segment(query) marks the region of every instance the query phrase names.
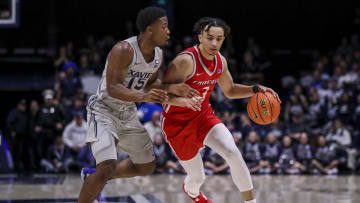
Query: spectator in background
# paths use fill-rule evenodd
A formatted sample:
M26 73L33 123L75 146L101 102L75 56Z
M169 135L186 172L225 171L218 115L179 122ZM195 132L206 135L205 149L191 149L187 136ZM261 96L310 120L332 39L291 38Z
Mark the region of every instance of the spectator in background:
M277 143L277 141L276 136L272 133L268 133L267 136L267 143L264 144L262 148L262 157L264 161L264 165L265 165L263 169L263 173L273 173L277 171L280 167L279 163L278 162L280 154L280 147Z
M33 146L29 145L28 124L28 119L26 103L26 99L22 99L17 103L17 107L12 110L9 114L6 120L7 128L7 138L9 149L13 157L14 162L15 172L19 172L23 170L23 169L28 170L30 166L29 160L29 152Z
M179 162L174 153L170 148L169 145L166 145L167 149L167 151L169 151L168 155L169 155L168 159L166 164L167 168L169 174L179 173L180 174L185 174L185 171Z
M67 54L67 50L65 46L61 46L59 49L58 56L59 54L58 58L55 59L54 63L54 67L55 67L57 72L60 71L64 64L68 62L69 60Z
M149 135L149 136L154 143L155 138L155 134L156 135L160 134L161 136L162 131L160 125L160 115L161 115L160 111L154 111L152 115L152 116L151 120L145 123L144 126L144 127L147 131Z
M282 142L282 144L280 148L280 156L279 160L280 170L278 170L278 173L293 174L299 174L301 170L305 170L307 169L298 162L297 161L295 157L295 153L294 148L292 144L291 138L288 136L284 136Z
M94 74L94 70L92 70L90 65L89 63L88 56L86 54L82 54L80 57L79 62L79 75L81 76L88 75L92 75Z
M242 80L244 84L251 84L258 83L262 83L264 79L264 76L262 72L261 74L260 65L255 61L254 60L253 55L251 52L247 51L244 54L243 59L243 63L241 67L242 74L241 75L241 80Z
M204 167L209 175L212 174L230 174L230 170L229 166L226 162L221 156L211 149L210 148L206 148L206 151L204 155Z
M95 159L92 154L91 150L88 146L84 146L80 151L78 154L77 159L77 164L79 167L80 168L89 167L87 168L92 168L96 167L96 163Z
M89 63L89 60L87 55L86 54L82 54L80 57L79 65L79 69L81 84L83 84L83 92L89 95L96 94L97 89L97 85L101 79L99 75L94 75L99 73L97 73L99 67Z
M73 101L71 106L67 108L66 117L66 123L68 123L72 121L74 117L72 117L76 114L81 114L82 116L82 118L86 118L87 113L86 110L85 105L83 99L77 96L75 96L74 98L73 96Z
M101 76L102 73L105 67L104 63L102 59L102 58L99 53L95 51L95 53L94 51L91 55L90 61L89 59L90 64L90 68L92 71L93 69L95 74Z
M339 106L337 114L338 115L337 118L341 120L342 120L343 123L350 123L351 121L353 109L353 107L351 103L351 99L349 95L347 93L343 93L341 96L339 103Z
M302 87L298 84L293 88L292 94L291 92L289 101L286 103L285 112L285 119L288 120L290 119L293 114L298 113L304 114L304 113L308 111L308 106L309 108L308 102L302 91Z
M337 165L338 167L339 162L335 147L332 147L326 143L326 140L324 136L319 136L317 140L317 143L318 147L316 148L312 162L312 166L315 167L313 171L311 171L315 174L321 173L326 174L337 174L338 172Z
M310 100L308 119L307 119L309 122L309 126L313 129L318 129L317 132L319 132L319 130L324 122L324 108L321 104L320 102L320 98L318 93L314 88L310 88L309 91L309 102Z
M74 118L65 128L63 132L62 138L64 143L69 147L71 148L71 154L72 154L74 158L76 158L83 147L85 147L85 140L87 132L87 130L86 121L83 120L83 116L82 112L74 112Z
M156 159L156 166L155 173L162 173L166 171L167 167L167 161L169 158L169 154L170 154L163 139L161 134L156 134L154 137L154 152Z
M153 112L157 111L161 112L162 111L162 107L160 105L153 103L143 103L138 109L138 110L137 114L140 119L143 122L141 123L145 123L151 120L152 118Z
M32 160L31 159L32 164L36 170L40 170L41 151L41 147L39 142L38 141L39 138L41 138L41 134L42 130L40 123L40 108L38 103L36 100L32 100L30 104L29 115L29 132L31 144L32 147L33 145L33 149L31 154Z
M351 139L351 135L349 131L343 125L342 121L338 119L336 119L333 123L326 136L326 139L329 143L344 149L350 146L352 140Z
M283 132L284 130L281 121L280 123L280 119L275 120L273 123L270 124L270 132L268 132L272 134L277 138L275 139L279 140L284 136L284 132Z
M306 173L310 172L311 162L313 157L313 153L314 149L312 147L308 142L308 137L307 133L301 133L300 138L300 143L297 145L296 145L294 150L296 159L300 166L299 168L302 173Z
M39 124L41 128L41 137L39 138L40 146L41 144L41 149L42 157L44 157L47 150L48 146L52 144L56 138L56 136L60 136L63 129L64 116L63 113L58 106L54 105L54 93L53 91L48 89L43 92L44 99L44 103L41 107L40 109L39 120Z
M250 131L248 137L248 138L243 147L243 156L246 163L251 173L256 173L260 172L260 168L261 170L265 165L264 161L261 160L261 153L258 135L256 132L257 131Z
M77 69L77 65L70 61L63 65L63 71L66 73L60 79L60 81L56 84L57 96L57 100L58 98L61 102L63 104L66 106L70 106L72 101L73 96L77 95L78 94L82 94L83 88L82 84L80 80L76 75L78 71Z
M286 134L290 136L294 141L298 142L300 138L302 132L307 132L309 131L307 126L305 125L303 120L303 116L302 112L298 112L294 111L291 117L291 123L288 124Z
M254 129L254 127L247 114L243 113L241 113L240 116L240 124L238 128L238 132L239 130L243 136L244 141L247 137L250 131Z
M48 151L47 149L47 154L46 158L42 159L41 164L42 167L45 172L52 172L61 173L68 172L69 170L70 165L73 164L73 160L71 157L71 149L63 143L62 139L59 136L54 143L53 145L49 146Z

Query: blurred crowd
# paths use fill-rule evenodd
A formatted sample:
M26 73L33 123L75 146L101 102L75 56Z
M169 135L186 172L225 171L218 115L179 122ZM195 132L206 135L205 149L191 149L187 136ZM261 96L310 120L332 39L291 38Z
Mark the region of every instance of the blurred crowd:
M279 119L272 124L264 126L258 125L249 120L245 110L247 100L229 100L222 93L219 87L216 87L211 98L211 103L217 114L233 135L236 144L241 152L252 174L323 174L356 173L360 172L360 129L355 126L360 126L360 47L358 35L347 38L343 38L339 47L332 52L322 55L314 55L312 64L302 72L300 79L290 75L282 77L282 88L277 90L282 100L282 110ZM117 41L109 35L97 40L91 34L78 44L70 41L59 47L57 57L53 59L55 77L54 88L43 90L43 101L21 99L8 115L4 134L13 159L15 172L33 172L60 173L76 171L83 167L95 167L95 161L90 150L84 142L87 130L85 105L89 96L95 93L103 70L107 54ZM246 48L240 57L236 55L231 36L226 40L221 52L227 59L234 81L243 84L266 83L265 70L271 67L271 61L261 49L254 38L249 38ZM157 163L156 173L185 173L170 148L163 139L160 123L161 106L153 103L144 104L138 103L138 116L148 132L153 142ZM229 165L217 154L208 147L201 150L204 161L206 174L229 174ZM173 40L164 48L166 59L162 72L180 50L192 46L192 37L186 36L181 40ZM127 158L127 153L119 153L119 160Z

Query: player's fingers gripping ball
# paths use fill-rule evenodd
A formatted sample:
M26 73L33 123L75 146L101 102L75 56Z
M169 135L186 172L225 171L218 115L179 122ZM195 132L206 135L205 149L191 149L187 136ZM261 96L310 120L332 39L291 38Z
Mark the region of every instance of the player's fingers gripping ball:
M268 92L262 93L263 92L258 92L252 96L248 102L247 107L247 111L249 116L252 121L258 124L263 125L269 124L275 121L278 117L280 113L280 103L278 100L272 93Z

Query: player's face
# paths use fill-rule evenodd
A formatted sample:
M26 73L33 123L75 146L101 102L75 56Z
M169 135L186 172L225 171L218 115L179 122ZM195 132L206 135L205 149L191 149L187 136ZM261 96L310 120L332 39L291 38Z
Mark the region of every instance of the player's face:
M170 31L168 27L168 21L167 17L162 17L155 21L151 27L152 27L152 39L157 46L162 46L166 44L170 38Z
M223 28L219 27L216 27L212 26L209 30L210 31L205 31L200 34L199 37L200 44L209 55L215 56L220 49L222 45L225 38Z

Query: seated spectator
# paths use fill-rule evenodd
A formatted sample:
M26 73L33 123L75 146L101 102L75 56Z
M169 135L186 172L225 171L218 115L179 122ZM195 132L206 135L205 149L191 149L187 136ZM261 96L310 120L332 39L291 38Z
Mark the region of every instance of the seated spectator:
M145 123L144 126L144 127L147 131L149 135L149 136L154 143L155 135L160 134L161 136L162 131L160 125L160 111L154 111L152 115L152 116L151 120Z
M339 163L338 156L336 152L336 148L331 146L326 143L326 140L324 136L319 136L317 140L317 144L318 146L315 151L313 160L312 161L312 165L314 168L313 173L316 174L320 173L325 174L335 174L339 173L337 167Z
M155 173L162 173L166 171L167 163L168 158L169 160L169 153L167 150L166 144L165 143L163 139L161 134L156 134L154 138L154 152L156 159L156 166Z
M51 172L62 173L67 172L69 171L69 167L73 164L73 159L72 159L70 154L71 150L69 147L64 144L61 138L57 138L54 145L51 145L48 149L46 158L41 159L41 165L44 171L47 172Z
M294 150L296 159L299 164L301 165L300 169L302 173L308 173L310 169L311 163L313 156L313 149L308 142L308 137L307 133L301 133L300 138L300 143L297 145L296 145Z
M291 174L299 174L301 170L306 170L306 168L296 161L294 148L292 145L292 141L290 137L288 136L284 136L282 142L282 144L280 148L280 156L279 160L280 170L278 170L278 173Z
M303 120L303 114L300 112L294 112L292 116L291 117L291 122L288 124L287 129L287 133L294 141L298 142L300 138L301 134L301 133L309 131L307 125L306 126Z
M218 154L216 152L209 148L206 148L207 152L205 153L204 162L204 166L207 171L208 174L230 174L230 170L229 166L225 160Z
M326 140L331 144L333 144L340 147L341 148L347 148L351 143L351 135L349 131L344 127L342 122L338 119L337 119L333 122L332 126L326 136Z
M343 93L341 96L339 103L339 106L337 114L338 116L337 118L341 120L344 123L350 123L353 109L352 110L351 100L352 98L347 93Z
M270 124L270 132L268 133L272 133L275 136L277 140L279 140L283 137L284 133L284 128L281 122L280 123L280 119L275 120L273 123Z
M168 153L168 157L169 155L167 162L166 161L167 172L170 174L178 173L179 174L185 174L185 171L179 162L174 153L173 150L170 149L169 145L166 145Z
M242 113L240 115L240 126L238 127L238 131L240 131L243 136L243 139L247 138L248 135L250 131L252 131L254 128L254 124L252 123L247 115L248 114Z
M243 151L242 149L244 159L251 173L257 173L259 172L261 168L265 167L265 162L261 160L261 156L260 145L258 139L258 134L255 132L257 131L250 131L248 138L243 147Z
M324 122L323 118L325 117L324 114L324 106L321 105L320 99L319 95L317 91L313 89L310 89L309 92L309 97L310 97L309 101L310 101L308 118L309 124L310 125L312 129L321 128L321 124L325 123Z
M71 154L76 158L83 147L85 147L85 140L87 132L87 126L85 121L84 121L82 112L74 112L74 118L65 128L63 132L62 138L64 143L69 147L71 148Z
M277 171L280 167L280 166L278 162L280 154L280 147L277 143L277 140L274 134L270 133L268 133L267 138L267 143L263 145L262 150L262 156L264 161L264 165L265 165L262 172L265 173L273 173Z

